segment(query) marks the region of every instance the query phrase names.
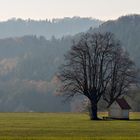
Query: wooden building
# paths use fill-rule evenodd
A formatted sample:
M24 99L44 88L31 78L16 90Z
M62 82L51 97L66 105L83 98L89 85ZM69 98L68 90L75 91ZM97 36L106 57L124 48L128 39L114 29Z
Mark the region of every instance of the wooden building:
M108 114L110 118L117 119L129 119L129 112L131 108L127 102L124 98L120 98L122 99L118 99L113 103L112 104L109 108L109 110Z

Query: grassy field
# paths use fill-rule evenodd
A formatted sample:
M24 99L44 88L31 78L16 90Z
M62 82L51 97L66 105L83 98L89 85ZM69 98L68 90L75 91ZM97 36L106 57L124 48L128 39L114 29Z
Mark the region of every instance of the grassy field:
M0 139L7 140L19 140L17 139L26 140L77 140L110 140L110 139L117 140L130 140L128 139L136 140L140 139L140 113L131 113L131 120L127 121L121 120L122 121L117 120L109 121L91 121L89 120L89 116L87 114L61 113L0 113ZM101 116L106 114L100 113L100 117Z

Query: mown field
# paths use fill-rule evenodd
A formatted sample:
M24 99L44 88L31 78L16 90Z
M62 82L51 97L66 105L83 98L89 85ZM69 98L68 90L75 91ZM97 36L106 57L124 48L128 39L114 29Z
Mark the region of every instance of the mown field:
M122 120L114 120L102 121L104 120L98 121L90 121L89 118L88 114L70 113L0 113L0 139L3 140L19 140L17 139L26 140L79 140L112 140L110 139L117 140L136 140L140 139L140 113L131 113L131 120L126 121ZM100 113L100 117L101 116L106 114Z

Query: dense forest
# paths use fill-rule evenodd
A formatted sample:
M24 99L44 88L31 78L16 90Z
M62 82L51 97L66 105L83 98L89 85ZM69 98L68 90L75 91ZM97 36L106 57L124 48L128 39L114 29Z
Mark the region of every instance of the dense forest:
M104 23L101 21L96 19L88 18L72 17L74 18L65 17L67 18L59 19L54 19L50 20L46 19L47 20L38 20L38 21L30 19L27 20L17 19L14 18L7 21L1 22L0 23L0 38L13 37L17 37L26 35L30 35L43 36L48 39L49 39L53 36L57 37L55 38L60 38L67 35L73 35L77 33L86 31L89 27L97 27L102 23Z
M77 40L83 31L92 32L104 32L106 31L113 32L117 38L121 41L123 46L130 54L130 56L136 64L137 67L140 68L140 61L139 63L140 55L140 41L139 37L140 33L140 15L132 15L128 16L123 16L116 20L112 21L108 21L102 24L102 22L98 20L94 20L86 18L84 19L76 18L67 18L59 20L47 21L31 21L33 20L24 21L20 19L16 20L10 20L6 22L0 22L0 37L6 39L0 39L0 111L38 111L43 112L45 111L54 112L75 110L79 108L80 101L71 103L64 104L61 97L57 96L57 89L59 82L56 75L60 66L64 59L64 55L69 49L72 44L73 40ZM132 92L131 96L133 97L132 108L135 111L140 111L140 99L139 90ZM11 30L7 29L7 27L11 28ZM16 36L23 36L21 37L14 37ZM48 24L51 24L51 29L50 26Z
M139 55L140 49L140 43L139 39L140 31L140 15L130 15L126 16L123 16L118 19L119 20L112 21L108 21L104 23L97 29L92 29L95 31L99 31L103 32L108 31L114 33L117 38L118 39L119 39L124 47L129 53L132 59L136 62L137 66L140 66L140 53Z

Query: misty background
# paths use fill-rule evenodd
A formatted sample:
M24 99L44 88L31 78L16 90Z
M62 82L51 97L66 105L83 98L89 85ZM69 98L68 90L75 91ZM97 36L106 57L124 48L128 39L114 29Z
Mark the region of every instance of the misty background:
M23 111L32 112L58 112L79 111L81 107L81 100L75 98L72 102L64 103L62 102L63 98L58 96L57 89L60 83L59 82L56 75L57 75L58 69L64 60L64 54L70 49L73 40L77 40L83 32L103 32L108 31L114 33L117 39L121 40L124 49L128 51L132 60L135 62L137 67L140 68L140 41L139 37L140 33L140 15L131 15L123 16L115 20L106 21L89 18L85 18L77 17L48 20L32 20L30 19L26 20L13 18L6 21L1 21L0 24L0 91L0 111L5 112L25 112ZM140 111L140 96L138 93L140 92L137 88L137 91L131 91L133 100L127 99L131 101L130 102L133 111Z

